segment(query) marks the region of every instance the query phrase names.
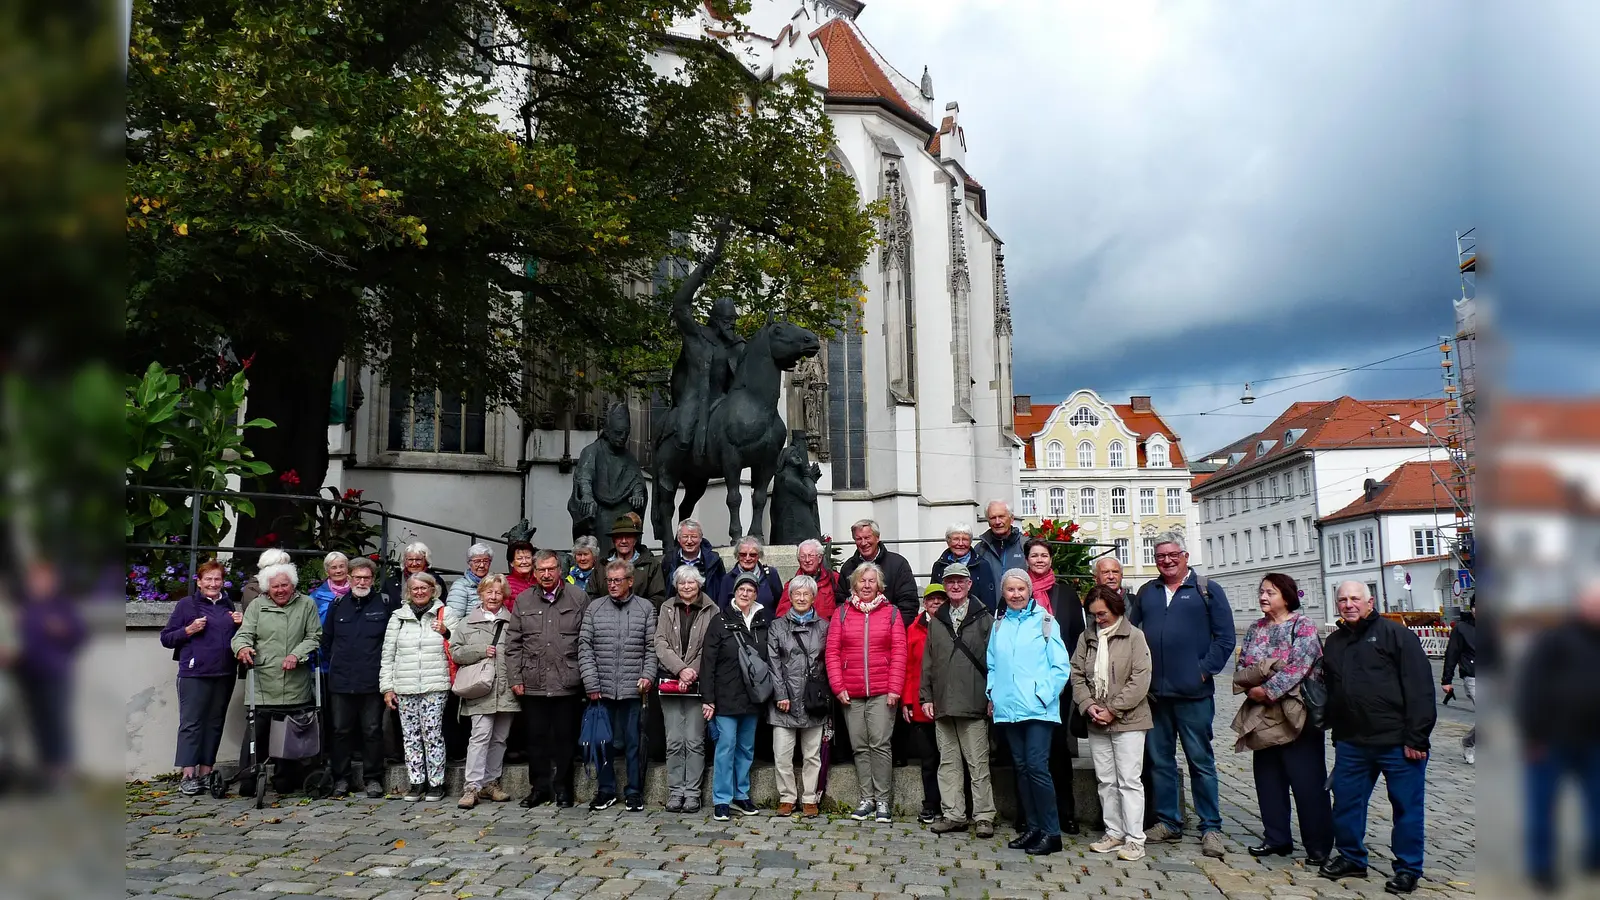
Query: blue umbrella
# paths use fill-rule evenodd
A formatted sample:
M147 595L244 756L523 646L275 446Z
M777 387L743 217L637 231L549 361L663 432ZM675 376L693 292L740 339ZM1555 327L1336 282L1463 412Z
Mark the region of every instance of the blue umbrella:
M580 743L586 772L593 774L595 770L610 754L613 737L610 718L602 704L596 702L588 705L582 720L580 734Z

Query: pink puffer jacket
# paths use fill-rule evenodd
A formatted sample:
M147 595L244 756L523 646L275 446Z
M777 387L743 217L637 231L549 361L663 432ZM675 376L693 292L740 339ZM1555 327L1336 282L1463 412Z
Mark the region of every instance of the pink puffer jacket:
M906 663L906 628L893 604L883 601L868 614L864 614L846 601L839 606L828 632L826 654L826 665L830 686L835 695L846 691L852 699L887 694L903 695Z

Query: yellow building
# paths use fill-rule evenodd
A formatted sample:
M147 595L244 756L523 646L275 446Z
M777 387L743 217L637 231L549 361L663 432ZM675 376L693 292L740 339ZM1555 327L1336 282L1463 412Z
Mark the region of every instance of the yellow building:
M1045 518L1069 518L1080 524L1079 540L1114 548L1131 588L1154 576L1154 537L1170 531L1184 536L1193 565L1204 566L1193 503L1188 494L1191 476L1178 436L1152 407L1148 396L1133 396L1128 404L1109 404L1091 390L1079 390L1057 405L1031 404L1031 398L1017 397L1016 430L1026 443L1016 515L1031 525Z

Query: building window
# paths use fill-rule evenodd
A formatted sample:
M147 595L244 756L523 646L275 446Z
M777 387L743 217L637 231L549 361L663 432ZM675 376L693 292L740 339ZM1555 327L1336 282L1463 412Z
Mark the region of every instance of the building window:
M1155 565L1155 537L1143 537L1141 543L1142 550L1141 554L1142 564L1147 567Z
M1239 563L1239 539L1237 533L1231 533L1231 542L1232 548L1230 556L1231 562L1235 564Z
M1061 518L1067 514L1066 505L1066 493L1064 488L1053 487L1048 490L1048 511L1051 517Z
M1257 481L1255 485L1255 508L1264 508L1268 502L1266 481L1263 479Z
M1166 488L1166 511L1169 516L1178 516L1183 514L1183 501L1181 488Z
M1304 527L1304 531L1306 538L1306 552L1309 554L1315 554L1317 547L1311 517L1306 517L1302 520Z
M1210 566L1215 558L1213 551L1213 539L1207 537L1206 542L1206 564Z
M1112 442L1109 447L1108 456L1108 465L1112 468L1121 468L1125 467L1125 446L1122 441L1118 440Z
M1112 515L1128 515L1128 506L1127 489L1122 487L1113 487L1110 492L1110 511Z
M1207 523L1211 522L1211 501L1209 497L1202 500L1202 508L1201 512L1202 516L1202 522Z
M1152 516L1156 514L1155 488L1139 488L1140 514L1144 516Z
M859 308L853 306L828 343L826 358L828 377L828 428L833 486L835 490L866 490L866 445L863 339Z
M1262 558L1264 561L1269 557L1268 530L1267 526L1264 525L1259 527L1260 535Z
M1118 561L1121 565L1126 566L1131 565L1131 549L1130 540L1125 538L1114 539L1115 554Z
M1020 515L1023 517L1032 517L1037 515L1037 498L1035 489L1023 489L1021 492L1020 503Z
M1080 490L1079 511L1080 515L1097 515L1097 496L1096 489L1091 487L1085 487Z
M1413 557L1424 557L1438 555L1436 531L1430 528L1412 528Z
M1094 448L1092 443L1088 440L1079 443L1077 450L1077 464L1079 468L1094 468Z
M1344 532L1344 554L1347 563L1354 564L1357 560L1357 536L1354 531Z
M1253 531L1248 530L1244 532L1245 550L1245 560L1248 562L1253 560L1254 546Z
M1046 468L1057 469L1064 467L1064 448L1061 442L1053 440L1048 443L1046 450Z
M481 398L465 398L458 394L442 391L423 391L412 395L403 385L391 385L387 446L390 451L414 451L459 454L485 454L486 406Z
M1301 496L1309 496L1311 493L1311 471L1309 466L1304 466L1299 469L1301 485Z
M1280 558L1284 555L1283 530L1281 524L1273 524L1273 533L1275 552L1274 556Z
M1101 423L1100 417L1086 406L1080 406L1069 419L1069 425L1075 428L1098 428Z
M1338 534L1328 536L1327 558L1329 566L1336 566L1341 564L1340 545L1340 540Z
M1227 495L1228 515L1230 517L1237 514L1237 502L1234 490L1230 490Z
M1147 452L1148 466L1152 468L1165 468L1169 466L1168 446L1163 442L1153 441L1147 444Z
M1374 560L1376 554L1375 539L1375 531L1371 528L1361 530L1361 539L1362 559L1369 562Z
M1269 477L1269 484L1270 498L1272 503L1277 503L1280 498L1280 484L1278 475L1273 475Z
M1297 523L1293 520L1289 520L1286 524L1289 543L1289 551L1290 555L1297 555L1299 551L1297 528Z

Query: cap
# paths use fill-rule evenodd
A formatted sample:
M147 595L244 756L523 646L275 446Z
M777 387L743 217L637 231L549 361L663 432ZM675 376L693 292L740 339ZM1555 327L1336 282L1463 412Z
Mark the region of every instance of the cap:
M733 582L733 588L736 589L742 584L749 584L759 589L760 579L755 573L741 570L735 576Z
M948 596L946 591L943 585L939 583L930 583L923 591L922 596L925 598L934 594L944 594Z
M615 521L609 535L614 536L625 535L642 536L642 528L640 519L637 515L630 513L619 517Z
M949 564L945 569L943 573L943 578L947 579L951 577L965 577L970 579L972 577L969 568L964 564L958 562Z

